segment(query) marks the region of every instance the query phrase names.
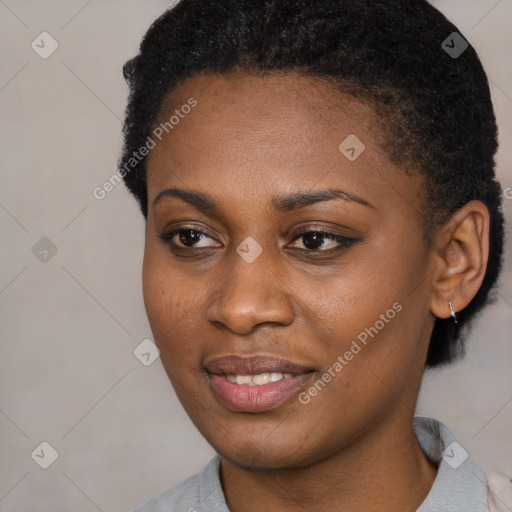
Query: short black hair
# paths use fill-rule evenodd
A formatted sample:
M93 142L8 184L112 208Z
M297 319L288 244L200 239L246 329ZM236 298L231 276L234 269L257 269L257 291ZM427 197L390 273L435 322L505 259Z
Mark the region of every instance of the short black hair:
M300 72L306 76L328 79L340 89L371 104L379 116L382 138L379 142L391 161L408 170L417 168L424 176L426 185L424 213L427 239L431 242L433 233L455 211L471 200L482 200L490 214L490 254L483 283L471 303L457 314L457 324L451 319L436 319L425 366L432 368L452 361L463 354L469 322L491 299L491 292L501 269L504 233L501 188L495 177L494 155L497 149L497 127L487 78L476 52L451 22L425 0L182 0L157 18L144 36L137 55L125 63L123 71L130 88L124 128L124 146L118 169L147 221L146 157L133 157L144 146L155 127L164 101L170 93L196 73L227 73L243 70L260 76L266 72Z

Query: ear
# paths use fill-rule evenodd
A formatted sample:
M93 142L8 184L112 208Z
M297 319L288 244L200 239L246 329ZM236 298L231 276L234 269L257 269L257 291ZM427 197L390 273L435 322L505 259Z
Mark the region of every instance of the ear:
M430 310L437 318L447 318L451 315L449 304L451 300L455 312L462 310L469 304L478 291L484 278L487 265L489 249L489 236L490 216L486 207L482 202L474 200L468 203L454 213L439 230L435 236L433 257L434 261L433 286Z

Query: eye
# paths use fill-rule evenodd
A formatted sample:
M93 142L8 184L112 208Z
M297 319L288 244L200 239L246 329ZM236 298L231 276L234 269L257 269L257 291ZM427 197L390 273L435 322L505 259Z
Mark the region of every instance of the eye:
M355 244L358 240L318 229L313 229L297 234L293 239L290 246L308 253L328 253L350 247ZM180 227L158 235L158 238L175 250L200 249L216 247L220 245L216 240L205 232L200 230L189 228ZM296 241L303 240L300 244Z
M297 247L308 252L330 252L349 247L358 241L356 239L347 237L329 232L316 229L314 230L309 230L301 233L294 237L293 242L297 240L303 239L302 245L304 249Z
M215 240L206 233L206 232L189 228L178 228L158 235L159 239L175 248L181 249L190 248L200 248L213 247L216 245L208 245L207 243L208 239ZM196 245L200 243L202 245Z

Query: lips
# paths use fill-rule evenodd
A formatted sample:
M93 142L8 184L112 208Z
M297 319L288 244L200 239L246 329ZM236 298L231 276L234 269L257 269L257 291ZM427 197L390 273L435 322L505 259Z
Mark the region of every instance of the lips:
M205 369L210 373L220 375L254 375L264 373L274 373L291 374L294 376L305 374L315 370L313 368L286 360L267 355L263 355L244 357L229 355L215 358L205 363Z
M266 355L243 357L232 355L216 358L206 362L204 366L208 376L209 385L216 397L230 410L241 412L260 412L277 408L284 402L299 391L312 377L315 372L312 368L286 360ZM277 381L255 385L249 385L246 379L240 379L241 376L261 376L261 374L283 376ZM237 376L234 383L232 376Z

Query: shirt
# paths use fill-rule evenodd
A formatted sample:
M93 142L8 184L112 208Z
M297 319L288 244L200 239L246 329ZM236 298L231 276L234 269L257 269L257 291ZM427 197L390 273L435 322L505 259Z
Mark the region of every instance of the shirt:
M452 432L442 423L434 419L416 416L413 425L415 435L423 452L438 468L438 472L430 491L416 512L493 512L496 508L488 508L488 487L486 478L481 468L469 459L467 453L462 446L458 444ZM137 508L132 512L230 512L227 506L220 481L219 472L220 457L217 453L205 466L203 470Z

